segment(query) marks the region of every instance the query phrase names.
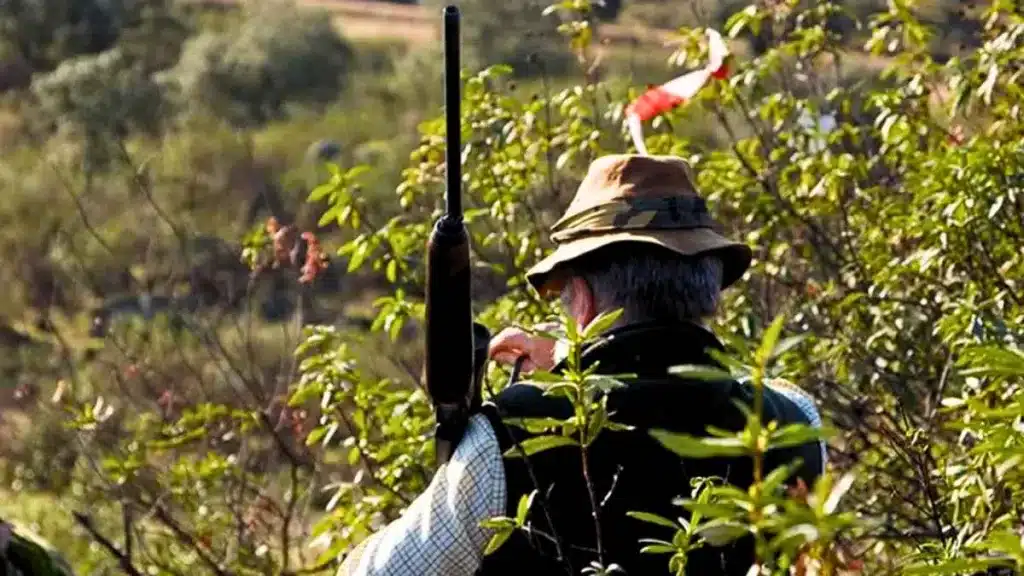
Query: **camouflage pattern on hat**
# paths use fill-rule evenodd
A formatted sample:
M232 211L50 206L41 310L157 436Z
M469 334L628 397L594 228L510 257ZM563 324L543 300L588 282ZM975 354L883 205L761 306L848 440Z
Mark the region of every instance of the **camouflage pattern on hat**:
M649 198L626 198L592 207L562 219L553 226L551 238L556 244L584 235L603 232L630 230L686 230L698 228L714 229L718 227L708 211L703 199L697 196L681 197Z
M553 227L551 238L558 248L527 271L527 281L543 295L557 289L555 271L588 253L618 242L631 242L662 247L685 257L712 254L723 262L723 289L742 277L752 261L752 250L745 244L731 240L722 235L696 188L694 172L687 161L679 157L630 154L601 156L592 163L564 215Z

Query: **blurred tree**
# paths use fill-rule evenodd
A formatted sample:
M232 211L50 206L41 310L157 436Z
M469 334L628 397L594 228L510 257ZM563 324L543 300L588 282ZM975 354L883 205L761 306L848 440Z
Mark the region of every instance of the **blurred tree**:
M564 73L572 67L573 57L557 30L558 16L543 13L549 2L535 0L506 0L500 3L487 0L426 0L425 5L440 10L442 6L450 4L458 5L464 13L472 15L462 21L462 44L465 55L464 60L467 66L477 68L497 64L510 64L519 76Z
M321 104L334 100L342 88L353 57L351 49L334 28L330 19L322 13L300 8L284 3L268 3L251 9L239 29L224 33L205 33L189 40L176 67L167 74L167 79L178 91L178 96L193 111L209 112L236 125L260 124L284 116L290 103Z
M134 62L138 62L147 73L151 73L170 68L178 61L184 43L191 31L182 12L173 0L120 0L121 30L117 44L128 59Z
M41 119L47 127L70 133L83 139L87 164L94 167L105 166L111 152L110 147L115 140L134 132L158 133L164 116L163 96L159 87L139 64L134 63L118 48L95 55L79 56L65 61L54 71L38 77L32 82L32 90L37 100Z
M0 4L0 55L4 60L23 58L35 69L49 70L55 67L64 59L82 54L96 53L110 48L118 37L117 3L98 0L6 0Z

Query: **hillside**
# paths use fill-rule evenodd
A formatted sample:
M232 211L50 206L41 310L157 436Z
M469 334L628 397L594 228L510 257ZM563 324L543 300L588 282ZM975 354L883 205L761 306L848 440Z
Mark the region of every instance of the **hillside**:
M440 37L440 18L424 6L355 0L299 0L299 4L313 8L320 8L335 14L347 37L354 40L377 40L384 39L405 40L415 44L434 41ZM598 36L601 41L615 45L664 45L672 40L672 31L647 28L642 26L608 23L599 27ZM244 3L239 0L188 0L196 3L211 6L239 6ZM472 18L472 13L463 17Z

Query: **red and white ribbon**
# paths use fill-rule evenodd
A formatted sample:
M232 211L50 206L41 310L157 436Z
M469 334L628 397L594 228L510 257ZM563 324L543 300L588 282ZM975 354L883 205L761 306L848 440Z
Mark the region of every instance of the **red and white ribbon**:
M709 39L709 62L704 68L685 74L657 87L651 88L642 94L626 108L626 117L631 136L638 151L642 154L648 154L644 141L642 123L668 111L689 101L713 78L724 79L728 74L726 59L729 55L728 47L719 33L711 28L706 31Z

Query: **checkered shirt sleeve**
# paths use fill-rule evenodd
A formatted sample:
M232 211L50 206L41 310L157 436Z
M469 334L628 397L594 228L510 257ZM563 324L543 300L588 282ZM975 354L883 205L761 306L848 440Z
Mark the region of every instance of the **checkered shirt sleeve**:
M367 540L345 564L356 566L350 574L361 576L453 576L472 575L480 566L486 545L493 531L480 527L481 522L493 517L505 515L506 489L503 465L498 440L486 416L479 414L473 416L450 461L439 469L427 490L416 499L401 517Z
M773 379L768 384L768 386L788 399L796 404L811 423L812 426L821 428L823 424L819 412L813 399L808 393L795 385L785 380L779 379ZM827 455L825 441L819 441L823 471L827 461Z

